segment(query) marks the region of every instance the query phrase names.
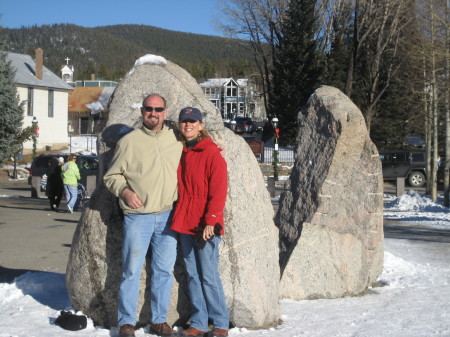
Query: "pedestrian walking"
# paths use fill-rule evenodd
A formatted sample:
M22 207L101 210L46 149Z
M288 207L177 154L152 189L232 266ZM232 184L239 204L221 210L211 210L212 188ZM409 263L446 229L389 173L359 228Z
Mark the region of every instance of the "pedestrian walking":
M76 163L76 155L69 155L67 162L63 165L62 170L62 175L67 205L67 211L73 214L74 207L76 203L78 195L78 180L80 180L80 174L79 169Z

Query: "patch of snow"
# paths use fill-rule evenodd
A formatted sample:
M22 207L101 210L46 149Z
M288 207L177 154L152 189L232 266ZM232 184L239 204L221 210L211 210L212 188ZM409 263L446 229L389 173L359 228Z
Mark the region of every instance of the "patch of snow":
M151 64L157 65L164 66L167 64L167 60L163 57L151 54L148 54L141 57L135 62L135 66L139 66L146 63Z

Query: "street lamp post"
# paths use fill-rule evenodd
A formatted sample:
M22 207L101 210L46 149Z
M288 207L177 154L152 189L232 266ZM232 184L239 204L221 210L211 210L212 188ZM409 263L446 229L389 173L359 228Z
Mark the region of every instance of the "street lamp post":
M33 160L36 156L37 148L37 139L39 136L39 130L38 121L35 115L32 120L32 124L34 128L34 131L32 136L33 142L33 149L32 154Z
M271 123L273 128L275 132L275 141L273 155L273 163L272 163L274 171L274 180L278 182L278 141L279 135L278 122L279 122L277 117L273 117Z
M13 174L13 179L17 179L18 178L17 169L17 153L14 153L14 159Z
M72 153L71 149L72 145L72 135L74 130L73 129L72 125L72 121L68 121L68 126L69 142L69 153Z
M17 158L22 151L22 144L21 144L16 153L15 151L14 155L14 160L13 175L13 179L17 179L18 178L17 167ZM22 128L19 128L18 132L17 137L20 137L21 131L22 133Z

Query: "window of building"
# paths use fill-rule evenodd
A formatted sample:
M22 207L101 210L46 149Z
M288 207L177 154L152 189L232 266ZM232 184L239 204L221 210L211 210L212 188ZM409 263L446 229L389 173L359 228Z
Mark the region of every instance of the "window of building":
M239 108L239 115L244 115L244 105L241 101L238 106Z
M227 84L226 89L226 96L231 97L236 97L237 95L237 88L233 81L231 81Z
M226 110L224 114L226 117L226 118L231 120L237 116L237 112L238 112L236 109L237 106L236 103L232 102L233 103L226 103Z
M215 96L217 91L217 88L213 87L215 88L207 87L203 87L205 88L202 88L204 93L206 94L204 95L211 96Z
M79 122L79 126L80 134L88 134L88 127L89 119L86 117L80 117Z
M33 102L34 92L33 88L28 88L27 105L27 116L33 116Z
M48 117L54 117L54 90L49 90L48 93Z

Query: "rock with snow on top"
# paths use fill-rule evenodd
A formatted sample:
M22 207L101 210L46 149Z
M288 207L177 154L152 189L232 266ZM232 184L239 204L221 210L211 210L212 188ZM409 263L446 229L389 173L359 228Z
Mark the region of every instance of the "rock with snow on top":
M220 270L232 322L236 325L257 328L277 322L279 318L279 302L278 230L273 223L273 210L261 171L250 148L243 139L224 127L219 112L205 96L195 80L183 69L169 61L163 62L153 57L144 57L117 86L110 104L107 122L98 142L101 172L101 177L110 163L116 141L125 134L142 125L140 109L143 98L151 93L158 93L167 99L167 118L176 123L180 109L187 106L194 106L204 112L204 122L213 139L223 150L229 173L229 189L225 212L225 232L220 254ZM117 325L117 298L121 269L122 220L116 197L109 193L100 181L81 217L74 235L67 270L67 285L72 302L76 308L92 318L97 324L109 327ZM175 273L176 282L172 291L169 324L182 325L190 316L185 273L182 260L178 257ZM147 265L141 275L138 312L140 322L147 323L149 306L149 282L150 272Z

